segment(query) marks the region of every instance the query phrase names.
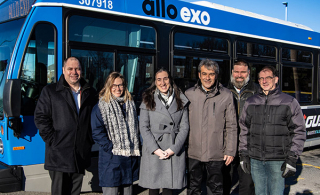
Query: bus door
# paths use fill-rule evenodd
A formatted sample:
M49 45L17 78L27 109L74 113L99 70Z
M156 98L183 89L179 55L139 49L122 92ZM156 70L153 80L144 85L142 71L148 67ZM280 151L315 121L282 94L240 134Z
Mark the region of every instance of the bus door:
M6 138L3 144L4 146L4 162L10 165L31 165L44 163L44 157L45 145L34 123L34 112L37 101L44 86L57 81L57 57L56 53L57 49L57 33L62 31L61 26L62 8L56 7L34 7L27 19L15 46L15 51L12 57L12 62L10 65L8 73L8 80L4 88L5 99L4 108L7 117L3 128L6 133ZM53 16L51 13L55 13Z
M25 19L26 18L22 18L17 20L13 20L9 22L5 22L0 24L0 80L0 134L0 161L3 162L7 163L8 162L3 160L6 154L4 150L5 150L7 146L6 142L7 138L7 131L6 127L7 121L4 114L3 109L3 104L4 106L3 99L4 94L3 92L7 76L8 68L10 63L10 59L13 51L14 46L20 30L22 26Z

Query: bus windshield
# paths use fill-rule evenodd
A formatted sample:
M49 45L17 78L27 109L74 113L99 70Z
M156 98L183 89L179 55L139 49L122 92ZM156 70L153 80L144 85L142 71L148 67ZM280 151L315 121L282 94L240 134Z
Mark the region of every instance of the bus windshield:
M10 62L10 60L14 47L17 37L22 26L25 18L20 19L0 24L0 117L4 116L3 115L3 89L5 81L6 74L5 71L7 66Z

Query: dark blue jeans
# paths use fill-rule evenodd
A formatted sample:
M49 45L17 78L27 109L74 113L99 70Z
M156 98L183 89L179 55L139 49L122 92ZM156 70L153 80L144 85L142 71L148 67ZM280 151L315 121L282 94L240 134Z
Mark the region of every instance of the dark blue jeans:
M281 167L284 161L261 161L253 159L251 159L251 173L255 186L255 194L258 195L279 195L283 194L285 186L285 180L282 176L282 174Z

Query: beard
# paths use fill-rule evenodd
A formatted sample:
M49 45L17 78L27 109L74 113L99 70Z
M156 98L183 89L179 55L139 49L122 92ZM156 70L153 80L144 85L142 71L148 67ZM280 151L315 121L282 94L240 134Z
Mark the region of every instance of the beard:
M242 87L248 83L250 76L249 78L249 74L246 78L240 77L238 77L234 78L231 74L231 82L237 89L241 89ZM241 78L244 80L240 81L235 80L239 78Z

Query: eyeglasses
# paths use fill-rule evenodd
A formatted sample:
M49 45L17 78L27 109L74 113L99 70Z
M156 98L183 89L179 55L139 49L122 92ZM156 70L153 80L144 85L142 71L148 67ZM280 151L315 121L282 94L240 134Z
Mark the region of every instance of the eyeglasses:
M266 82L270 82L274 77L268 76L269 77L264 77L266 78L262 77L258 78L259 83L260 82L263 82L265 79Z
M114 84L113 83L112 88L115 89L118 87L121 89L125 86L123 84L119 84L119 85Z

